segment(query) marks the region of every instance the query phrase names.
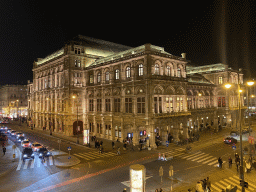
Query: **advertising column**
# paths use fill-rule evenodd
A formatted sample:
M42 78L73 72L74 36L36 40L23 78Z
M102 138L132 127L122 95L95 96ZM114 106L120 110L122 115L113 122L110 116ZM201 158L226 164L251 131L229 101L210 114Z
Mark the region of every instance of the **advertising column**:
M130 166L130 192L145 192L145 179L146 171L145 166L139 164L135 164Z

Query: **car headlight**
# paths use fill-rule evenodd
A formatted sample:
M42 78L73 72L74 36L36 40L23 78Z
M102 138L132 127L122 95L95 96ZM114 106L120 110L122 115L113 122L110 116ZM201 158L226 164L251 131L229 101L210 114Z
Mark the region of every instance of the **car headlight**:
M23 157L27 157L26 153L25 155L24 153Z
M50 152L47 152L47 155L50 155Z
M42 153L40 153L39 156L42 156Z
M33 152L31 156L34 156L34 154Z

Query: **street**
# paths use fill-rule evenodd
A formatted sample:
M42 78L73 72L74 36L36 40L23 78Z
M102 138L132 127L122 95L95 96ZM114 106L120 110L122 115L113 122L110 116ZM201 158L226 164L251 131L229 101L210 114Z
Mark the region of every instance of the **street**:
M240 149L239 143L236 144L236 150L232 149L232 145L222 143L224 138L231 130L227 129L215 134L207 133L202 134L199 142L191 143L192 151L185 153L185 146L177 146L171 143L168 148L163 146L156 150L149 151L127 150L117 157L116 150L107 150L104 154L99 154L98 150L75 144L65 139L61 140L60 150L63 154L68 153L67 147L72 147L71 154L82 162L78 165L67 168L55 167L54 156L47 157L45 162L39 159L37 153L34 160L19 161L17 168L1 179L1 191L76 191L121 191L125 188L129 189L129 166L132 164L143 164L146 168L146 191L155 191L156 188L161 188L165 191L184 191L194 186L197 181L210 177L212 184L212 190L218 191L230 184L234 184L239 185L239 177L234 164L230 170L228 167L228 157L232 158L234 163L234 153L239 153ZM15 124L7 125L15 130L23 132L28 139L41 143L55 152L59 152L58 138L47 134L43 134L39 131L28 129L25 125L19 126ZM164 154L168 160L164 161L158 160L158 153ZM223 160L223 168L219 168L217 160L220 156ZM173 177L169 178L169 169L172 164L174 172ZM162 183L158 172L161 165L163 169ZM256 190L256 186L251 183L250 188L246 191L252 191ZM17 144L18 148L22 151L20 144ZM15 142L13 138L10 139Z

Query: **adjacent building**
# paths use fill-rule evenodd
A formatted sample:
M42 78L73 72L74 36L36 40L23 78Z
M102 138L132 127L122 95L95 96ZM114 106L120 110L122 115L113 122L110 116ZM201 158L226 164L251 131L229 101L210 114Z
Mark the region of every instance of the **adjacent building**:
M5 85L0 87L0 107L1 117L17 118L22 117L27 117L28 114L27 110L28 106L27 91L27 85Z
M155 137L160 136L164 141L169 133L177 140L188 137L190 133L197 131L202 127L209 126L216 128L220 125L234 125L238 109L238 83L243 84L243 74L239 71L234 70L223 64L217 64L201 66L192 66L183 53L181 58L164 51L164 48L148 44L134 48L80 35L67 43L63 48L48 56L33 63L33 82L28 82L28 97L29 115L36 127L40 129L45 128L70 136L81 132L85 129L89 129L91 135L112 140L122 140L132 136L134 144L138 144L139 140L147 138L148 144L155 145ZM228 82L233 85L230 90L224 89L224 84ZM243 98L241 102L243 107Z

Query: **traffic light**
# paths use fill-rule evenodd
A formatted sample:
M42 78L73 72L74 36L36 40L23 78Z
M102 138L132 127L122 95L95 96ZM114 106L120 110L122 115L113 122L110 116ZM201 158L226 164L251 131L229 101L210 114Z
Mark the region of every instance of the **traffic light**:
M248 188L248 182L245 182L244 180L244 185L242 184L242 180L240 180L240 186L244 186L244 187Z

